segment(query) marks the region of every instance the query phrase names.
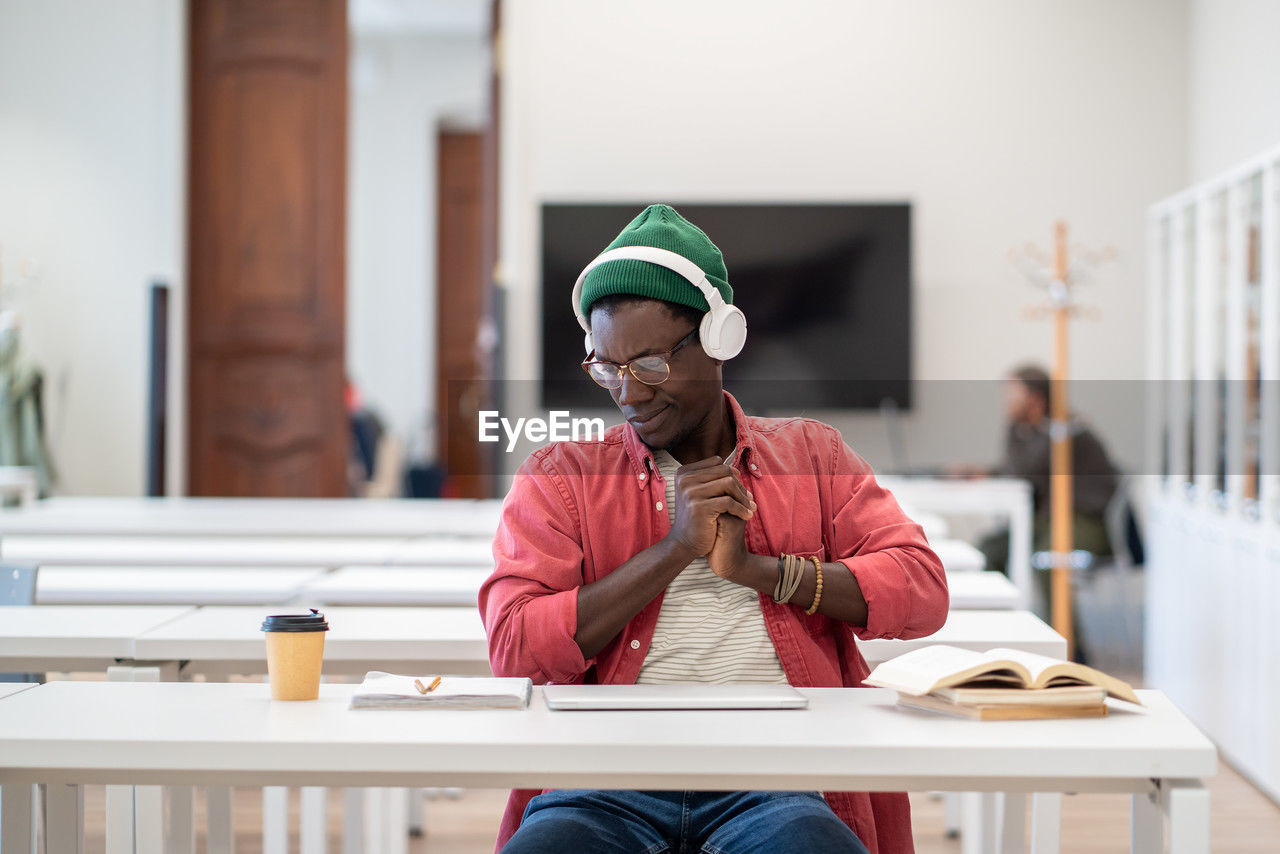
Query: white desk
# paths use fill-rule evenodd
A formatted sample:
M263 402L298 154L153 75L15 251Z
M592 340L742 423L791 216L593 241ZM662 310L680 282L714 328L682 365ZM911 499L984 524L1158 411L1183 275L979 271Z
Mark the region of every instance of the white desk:
M948 575L955 573L980 572L984 570L986 565L986 560L982 552L972 545L964 541L951 539L931 540L929 545L939 557Z
M337 607L324 609L331 628L325 643L325 672L361 674L367 670L422 667L456 673L489 673L486 635L478 613L469 608ZM139 634L132 647L136 659L148 661L185 661L190 671L212 674L264 672L265 646L258 626L269 608L209 607L194 610L159 627ZM878 639L858 642L870 666L924 646L943 643L977 651L1004 646L1060 658L1066 655L1065 639L1030 612L1002 610L951 611L945 625L935 635L912 640Z
M487 637L477 611L469 608L336 607L323 609L330 627L325 639L324 672L363 675L371 669L489 675ZM254 607L210 607L198 609L153 630L138 634L133 649L138 660L188 662L183 672L256 674L265 672L265 644L260 628L262 617L274 609Z
M1016 609L1020 594L1007 577L1001 573L993 571L978 572L958 573L947 576L950 600L950 609L955 610L1009 610Z
M74 606L34 606L10 610L23 614L30 634L63 634L51 649L14 632L11 666L14 670L68 669L43 656L97 656L84 666L101 668L117 659L136 659L141 668L117 667L112 679L177 679L177 662L185 662L184 671L216 675L265 672L265 646L259 627L266 608L212 607L197 609L129 608L85 608ZM332 628L326 637L325 672L361 674L370 669L488 674L487 641L477 612L470 608L335 608L324 609ZM858 644L871 665L929 643L947 643L977 650L1006 646L1049 655L1065 655L1065 641L1035 616L1025 612L953 611L944 627L930 638L911 640L870 640ZM93 621L74 618L79 614L118 618L114 643L105 645L93 633L82 631ZM136 817L138 831L156 839L157 816L164 814L156 793L149 791L146 810ZM133 819L119 820L121 805L109 810L108 830L122 826L132 831ZM150 618L167 617L162 624L135 619L136 636L129 636L126 616L132 612ZM69 637L70 627L80 627L83 637ZM221 802L220 815L228 816L229 804ZM967 826L971 839L977 837L971 822ZM119 796L128 805L127 791Z
M301 594L306 600L327 605L464 606L475 609L480 586L492 571L487 567L405 566L392 567L370 566L343 567L307 584Z
M56 497L37 502L23 508L0 512L0 535L18 534L167 536L410 537L437 535L491 539L497 528L502 500L439 499L297 499L79 497Z
M212 537L83 535L0 535L0 557L7 561L40 565L166 566L312 567L332 568L353 564L380 564L388 562L407 539L378 537Z
M35 687L36 683L0 683L0 699L4 698L28 689Z
M153 606L19 606L0 608L0 671L104 670L115 661L134 658L134 638L151 629L164 625L193 610L187 607Z
M326 570L319 568L278 568L267 571L240 567L113 567L45 566L38 572L36 600L38 604L151 604L230 605L277 604L293 601L307 585L324 577Z
M1173 854L1208 854L1210 799L1199 781L1217 772L1214 746L1159 692L1141 691L1148 714L1119 711L1104 719L986 723L897 708L892 692L870 689L802 689L812 703L806 711L667 712L550 712L537 689L529 710L352 712L346 707L354 686L325 685L317 703L272 703L266 685L207 683L50 683L0 701L0 784L47 783L50 851L75 850L82 815L81 784L404 786L457 785L480 787L614 787L652 789L972 790L1030 792L1132 792L1134 850L1162 851L1163 817L1168 816ZM1019 819L1006 809L1006 828Z
M29 784L0 785L0 853L15 850L25 852L34 850L36 840L34 834L34 822L39 817L35 812L34 787ZM0 700L36 687L36 683L0 683ZM13 827L6 825L4 818L17 814L28 816L25 820L11 820Z
M1065 639L1035 615L1026 611L1002 610L951 610L942 629L930 636L910 640L889 639L858 640L859 647L870 666L925 646L936 644L945 644L982 652L994 647L1006 647L1063 659L1067 652Z
M491 571L494 565L492 550L492 536L488 540L459 538L421 537L400 544L386 562L391 565L412 566L463 566L482 567Z
M365 567L345 567L322 576L306 585L299 595L306 601L329 605L476 606L479 588L490 573L488 568L408 567L369 566ZM950 573L947 578L951 608L958 610L990 609L1015 610L1020 597L1018 591L1003 573L991 571Z
M1029 608L1033 600L1033 576L1030 562L1032 546L1032 492L1029 482L1015 478L987 478L974 480L886 476L877 478L878 482L912 507L944 515L999 515L1008 519L1010 543L1009 575L1021 597L1018 607Z
M899 506L907 516L921 526L927 538L931 540L946 538L949 533L949 525L943 516L933 512L925 511L899 500Z
M222 606L195 608L160 606L37 606L4 608L0 628L0 667L11 671L101 669L117 661L185 661L190 671L208 673L261 673L265 671L265 645L259 629L262 617L276 608ZM335 607L324 609L332 630L326 635L325 672L360 674L370 669L423 667L457 673L489 673L487 641L478 613L468 607ZM1065 640L1031 612L1006 610L952 611L942 629L929 637L909 640L877 639L859 642L859 647L871 666L924 645L944 643L980 651L995 647L1009 647L1061 658L1065 653Z
M428 566L354 566L341 568L309 582L299 595L307 601L330 605L476 606L479 588L490 573L489 568ZM963 610L986 609L1016 610L1020 597L1018 591L1004 574L992 571L951 572L947 579L952 609Z

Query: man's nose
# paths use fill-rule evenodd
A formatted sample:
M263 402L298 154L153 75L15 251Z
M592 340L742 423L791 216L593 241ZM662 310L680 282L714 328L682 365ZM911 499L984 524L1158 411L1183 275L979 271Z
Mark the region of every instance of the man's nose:
M619 392L618 403L622 406L632 406L652 399L654 395L653 387L636 379L629 369L624 369L622 373L622 385Z

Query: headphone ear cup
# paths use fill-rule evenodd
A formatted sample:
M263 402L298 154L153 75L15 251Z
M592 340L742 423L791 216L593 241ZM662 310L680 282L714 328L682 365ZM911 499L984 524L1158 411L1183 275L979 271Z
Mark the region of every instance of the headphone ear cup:
M725 304L718 313L712 310L705 314L700 325L700 334L705 352L713 358L724 360L732 359L740 353L746 341L746 326L745 315L736 306Z
M699 336L704 352L712 358L718 358L718 350L719 332L714 321L713 312L709 311L704 314L699 326Z
M586 352L589 354L594 350L591 331L587 331L584 336L584 344Z

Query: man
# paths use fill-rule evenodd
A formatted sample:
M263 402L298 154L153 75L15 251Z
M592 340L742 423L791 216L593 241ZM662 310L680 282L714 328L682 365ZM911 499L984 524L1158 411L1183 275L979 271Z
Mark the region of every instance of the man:
M988 469L959 469L960 474L1024 478L1031 483L1034 510L1033 548L1040 552L1050 548L1051 439L1049 430L1050 376L1041 368L1027 364L1012 371L1005 384L1005 409L1008 422L1004 455L1000 463ZM1099 438L1079 418L1070 420L1073 479L1073 547L1099 555L1110 555L1112 551L1104 519L1105 511L1117 488L1117 472ZM980 547L988 559L988 568L1007 573L1008 553L1008 531L1002 530L984 539Z
M1051 550L1050 498L1052 445L1049 420L1051 387L1049 374L1041 368L1029 365L1015 369L1006 380L1004 397L1008 427L1003 461L990 469L959 467L957 473L978 477L987 476L1019 477L1028 480L1032 486L1033 514L1032 548L1038 552ZM1112 547L1105 522L1105 510L1117 488L1117 472L1098 437L1080 419L1072 418L1069 422L1071 439L1073 507L1072 526L1072 548L1098 555L1112 555ZM985 537L978 545L987 560L987 568L1008 574L1009 532L1005 527ZM1075 660L1085 664L1089 659L1088 645L1078 608L1072 608L1072 633L1075 640ZM1034 574L1043 614L1047 618L1051 600L1051 572L1044 571Z
M551 443L524 461L507 496L494 546L496 568L479 593L494 673L560 683L789 683L800 686L857 687L869 671L852 637L918 637L936 632L946 618L948 599L943 569L924 536L834 428L812 420L749 418L721 385L721 366L741 348L746 333L720 252L704 233L666 205L652 205L636 217L578 279L573 307L588 334L585 370L609 393L627 420L598 441ZM509 852L564 851L870 852L884 854L913 851L907 795L901 793L513 791L497 842Z

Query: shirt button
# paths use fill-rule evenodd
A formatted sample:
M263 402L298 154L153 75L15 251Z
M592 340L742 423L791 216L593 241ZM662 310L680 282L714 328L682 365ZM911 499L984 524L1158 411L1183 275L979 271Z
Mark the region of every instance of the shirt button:
M664 505L662 501L658 501L657 503L656 501L656 509L659 511L663 510L664 506Z
M750 469L754 471L757 470L757 465L753 463L751 464L750 465Z
M646 474L642 473L638 475L638 479L642 481L646 479Z
M638 650L640 647L640 642L637 640L633 640L629 643L632 650Z

